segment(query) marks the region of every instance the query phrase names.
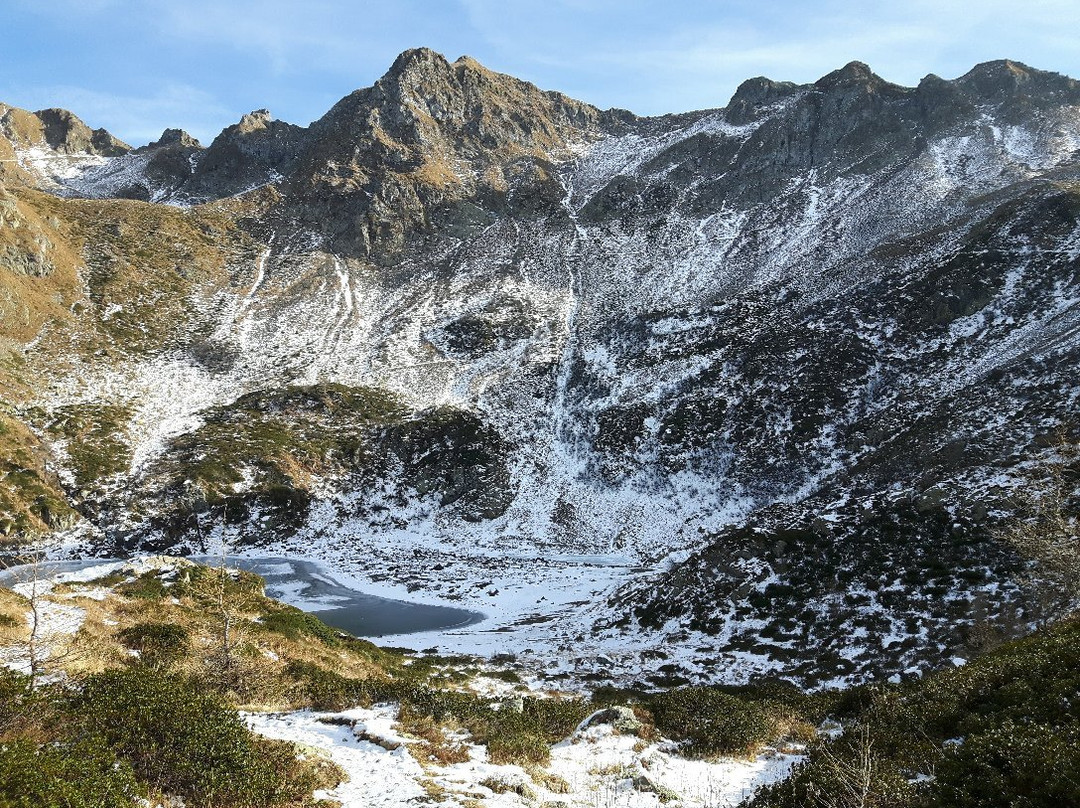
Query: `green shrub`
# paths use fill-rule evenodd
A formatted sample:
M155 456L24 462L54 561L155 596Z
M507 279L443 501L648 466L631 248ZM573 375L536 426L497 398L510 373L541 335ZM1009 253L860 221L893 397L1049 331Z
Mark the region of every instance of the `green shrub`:
M451 712L471 731L475 740L486 745L489 758L493 763L546 764L550 757L550 745L565 739L592 710L592 705L580 699L543 699L527 698L523 700L521 712L501 706L498 710L488 700L470 696L470 701L464 701Z
M873 754L863 757L848 740L835 744L824 744L817 747L817 754L810 760L796 766L791 777L766 786L757 792L749 805L772 808L881 808L914 808L917 804L917 789L894 764Z
M130 598L142 600L157 601L163 599L169 590L157 571L148 571L132 580L120 584L115 587L116 592Z
M129 766L118 760L107 744L99 738L89 738L76 743L38 744L23 739L0 743L0 808L131 808L136 796L142 793Z
M1042 725L1021 725L1008 722L985 733L967 738L964 743L950 747L937 768L931 791L936 806L958 808L989 808L993 806L1027 808L1057 808L1061 806L1080 805L1080 733L1074 727L1067 731Z
M516 671L511 670L488 671L483 675L511 684L519 684L523 681L520 676Z
M508 732L495 732L486 738L488 758L494 764L511 764L524 765L530 763L544 765L550 761L550 744L540 735L516 729Z
M495 712L490 706L487 700L472 693L432 688L408 682L398 694L386 693L391 699L395 695L400 699L402 714L412 717L422 717L427 716L438 722L444 722L451 719L464 723L480 721L485 722L491 720Z
M531 731L535 732L552 744L556 743L568 737L576 728L593 710L591 705L581 699L550 699L526 698L523 702L523 710L520 715L524 723Z
M30 677L0 665L0 718L4 717L4 710L14 709L15 703L28 695ZM0 721L0 728L5 725Z
M277 604L263 614L260 625L266 630L280 634L291 640L297 640L304 636L315 637L330 647L340 645L340 632L328 626L312 614L290 606Z
M867 752L872 752L871 805L910 808L972 808L976 806L1015 806L1021 808L1080 805L1080 673L1080 620L1069 618L1021 640L1006 644L969 664L899 686L872 685L847 692L833 704L835 712L856 720L864 732L862 747L850 730L834 743L812 743L807 761L785 782L760 790L750 804L758 808L794 808L806 805L850 805L838 796ZM917 787L908 781L912 774L933 774L934 778ZM960 744L943 743L957 736L966 739Z
M40 691L30 691L29 678L0 666L0 742L21 737L30 728L36 726L47 710L43 704Z
M262 609L265 605L263 594L265 590L265 580L257 574L244 570L236 570L218 565L194 564L185 568L172 588L172 594L179 598L190 597L200 603L216 607L219 596L223 595L225 600L236 608Z
M658 730L669 738L686 742L685 751L690 754L705 757L723 754L748 754L770 739L776 728L775 723L762 706L709 687L685 687L664 692L649 698L647 705L653 715Z
M74 711L87 731L101 734L120 758L129 761L136 775L155 790L181 796L197 804L242 808L276 805L311 794L311 779L297 772L297 763L291 753L284 753L280 745L261 740L246 729L237 712L193 682L173 675L165 675L141 667L93 675L74 699Z
M302 692L314 709L325 711L338 711L357 706L368 706L376 699L372 698L374 688L365 680L351 679L312 663L293 661L286 667L286 675L298 683Z
M121 630L118 634L119 639L128 647L139 652L141 661L151 667L168 668L178 662L188 653L190 646L190 633L186 628L174 624L149 622L135 624Z

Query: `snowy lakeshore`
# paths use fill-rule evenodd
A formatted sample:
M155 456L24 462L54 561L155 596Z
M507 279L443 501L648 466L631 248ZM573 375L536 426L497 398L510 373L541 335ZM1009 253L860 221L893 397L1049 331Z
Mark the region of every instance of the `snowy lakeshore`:
M303 756L334 763L343 781L316 794L347 808L405 805L435 801L447 806L508 806L521 804L640 808L667 804L705 808L734 807L763 785L785 778L802 758L802 747L795 743L754 756L703 760L684 757L679 744L660 737L647 737L619 725L618 713L598 709L552 749L547 765L492 763L486 747L461 730L439 729L444 741L461 753L449 762L429 753L431 739L412 736L398 724L398 706L381 703L339 711L246 712L243 717L250 729L266 737L293 742ZM79 632L88 600L100 602L114 596L103 580L133 578L157 571L165 581L177 579L189 560L162 556L145 556L129 560L48 561L0 572L0 584L34 601L39 635L57 644ZM226 559L270 578L273 592L317 614L340 605L354 580L317 564L284 557ZM477 662L462 687L496 701L505 710L518 709L522 699L566 698L537 677L499 677L507 669ZM484 628L491 618L451 629L450 644L478 636L472 647L482 647L482 638L507 634ZM0 663L28 673L29 661L6 651ZM397 634L395 640L439 638L438 630Z

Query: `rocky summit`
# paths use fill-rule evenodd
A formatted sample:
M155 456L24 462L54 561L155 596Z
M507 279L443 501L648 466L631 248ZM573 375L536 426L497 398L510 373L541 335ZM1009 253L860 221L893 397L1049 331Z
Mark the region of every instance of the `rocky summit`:
M492 648L528 655L559 651L597 679L739 681L771 672L811 686L924 671L1023 630L1047 616L1025 560L1004 537L1078 428L1080 333L1080 82L1004 60L980 65L953 81L929 75L914 88L893 85L856 61L807 86L753 77L722 108L654 118L595 108L481 66L422 49L404 52L374 85L350 94L306 128L254 110L205 146L177 128L136 149L60 110L29 112L0 105L0 528L6 544L51 546L67 553L198 552L212 534L232 545L322 557L370 581L489 610L504 619Z

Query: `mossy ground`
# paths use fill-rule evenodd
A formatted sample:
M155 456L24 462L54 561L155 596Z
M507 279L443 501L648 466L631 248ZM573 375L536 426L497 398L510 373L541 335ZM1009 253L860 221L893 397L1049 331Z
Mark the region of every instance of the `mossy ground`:
M375 431L388 424L402 422L407 410L390 393L366 388L348 388L336 383L247 394L228 406L215 408L205 413L203 426L174 440L169 452L152 472L168 496L180 495L190 508L234 504L232 515L245 498L293 499L290 492L303 499L314 480L323 475L339 474L361 463L375 440Z
M52 412L47 429L49 434L65 441L70 470L73 474L76 485L81 489L93 489L109 478L126 472L130 465L132 453L127 432L130 410L122 406L98 404L81 404L62 407Z
M123 200L62 200L44 196L37 203L65 227L70 241L77 246L85 292L78 325L79 351L83 357L154 354L186 345L199 337L200 314L195 307L193 291L227 285L229 260L254 255L255 247L229 217L205 208L182 209ZM45 344L41 351L49 355L51 345Z

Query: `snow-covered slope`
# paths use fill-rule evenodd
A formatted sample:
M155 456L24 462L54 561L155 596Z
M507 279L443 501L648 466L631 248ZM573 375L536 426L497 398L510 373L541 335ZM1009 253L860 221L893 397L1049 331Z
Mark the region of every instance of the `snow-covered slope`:
M441 597L489 600L510 621L545 611L505 593L579 566L623 572L584 592L591 624L687 647L715 634L694 669L706 679L749 654L759 660L738 670L789 670L815 681L896 669L964 649L974 622L1002 624L1022 597L1009 582L1016 560L988 538L1008 509L1004 499L1057 427L1072 428L1080 296L1080 84L1009 62L989 63L952 82L928 76L916 89L890 85L856 62L807 86L748 80L725 109L656 119L596 110L462 61L413 50L372 88L355 92L307 130L253 112L205 148L176 132L154 145L56 171L18 144L16 159L50 191L92 198L123 196L195 206L153 213L173 234L168 257L133 250L116 202L73 202L58 212L99 210L115 218L117 231L81 222L60 234L82 242L85 314L42 335L27 352L27 415L63 462L77 444L105 433L122 448L104 472L70 471L66 487L98 544L191 547L222 513L235 542L278 542ZM585 637L582 609L558 611L551 637ZM514 573L499 587L476 587L508 556ZM449 573L464 558L479 575ZM152 257L155 269L125 283Z

